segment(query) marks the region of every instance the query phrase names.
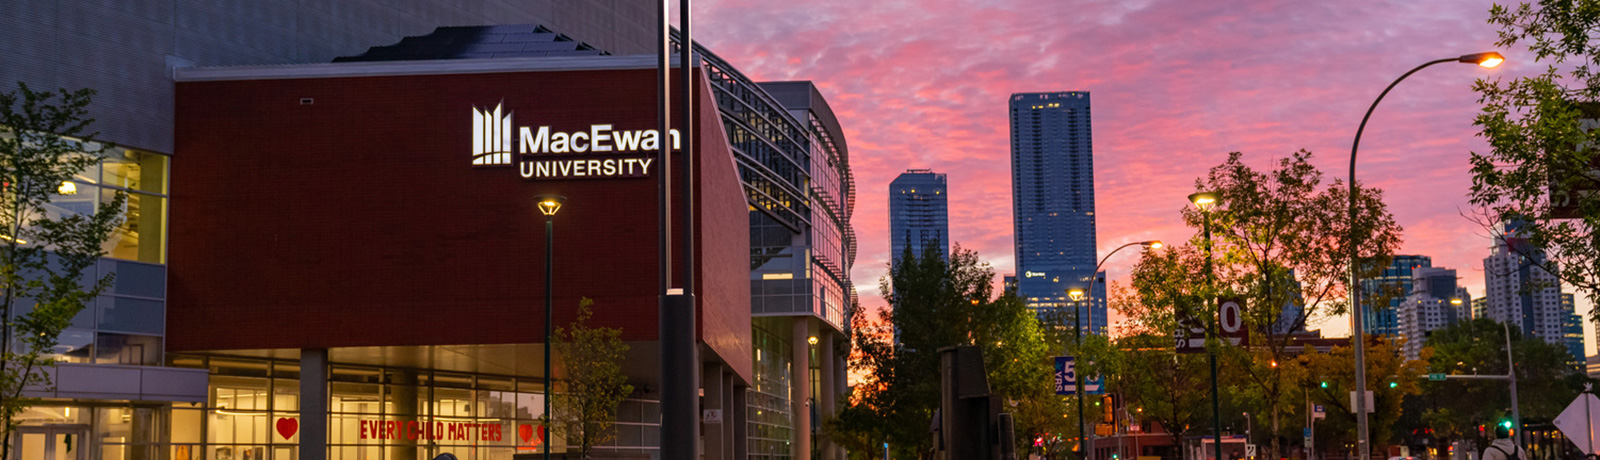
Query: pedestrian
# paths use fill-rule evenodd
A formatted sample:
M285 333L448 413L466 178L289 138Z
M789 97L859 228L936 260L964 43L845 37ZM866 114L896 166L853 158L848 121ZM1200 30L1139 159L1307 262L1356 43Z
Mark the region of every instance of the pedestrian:
M1496 424L1494 430L1494 434L1496 438L1483 452L1481 460L1528 460L1529 458L1526 451L1519 446L1511 439L1509 427L1502 424Z

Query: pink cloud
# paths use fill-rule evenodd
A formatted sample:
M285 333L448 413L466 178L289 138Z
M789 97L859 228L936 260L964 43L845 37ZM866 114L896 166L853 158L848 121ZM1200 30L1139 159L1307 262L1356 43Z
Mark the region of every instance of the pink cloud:
M1300 148L1311 149L1329 179L1345 177L1351 138L1368 104L1392 79L1426 60L1494 49L1495 30L1485 22L1491 1L1332 2L1054 1L812 1L702 0L696 3L697 39L756 80L810 79L820 86L844 125L859 193L854 223L861 242L854 276L866 306L883 306L875 287L888 262L886 185L906 168L930 168L950 175L952 238L993 262L998 273L1012 272L1012 254L1007 96L1013 92L1087 90L1093 97L1099 239L1103 254L1122 242L1156 238L1177 242L1193 235L1177 217L1196 178L1237 150L1259 168ZM1481 76L1511 76L1538 70L1526 52L1500 49L1511 61L1494 72L1462 65L1442 65L1411 77L1387 97L1372 118L1362 142L1359 179L1386 188L1390 208L1406 231L1404 251L1432 255L1435 265L1456 268L1474 293L1482 293L1483 231L1461 217L1468 185L1468 152L1487 148L1470 124L1478 109L1470 84ZM1108 263L1113 280L1124 279L1133 258L1120 254ZM1338 321L1328 321L1329 331L1346 330Z

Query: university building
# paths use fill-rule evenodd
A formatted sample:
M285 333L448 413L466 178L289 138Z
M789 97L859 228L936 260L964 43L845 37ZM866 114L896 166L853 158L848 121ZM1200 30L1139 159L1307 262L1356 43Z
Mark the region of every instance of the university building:
M701 452L706 459L843 458L843 451L812 434L844 399L847 308L853 301L853 184L843 132L822 94L809 82L757 83L696 43L694 163L684 166L681 148L665 161L654 150L683 143L680 133L657 133L652 5L621 2L481 2L465 7L444 3L239 4L181 3L92 5L30 2L0 16L0 29L20 32L1 55L0 82L21 81L36 89L92 88L98 91L91 113L116 154L72 181L77 193L55 197L60 212L87 212L119 190L131 194L125 217L94 274L116 274L115 285L76 319L63 338L53 386L32 392L44 401L24 414L11 442L23 460L411 460L451 453L464 460L525 458L532 454L571 452L565 438L539 428L548 389L566 374L558 355L552 376L544 374L544 294L554 292L554 326L571 323L581 298L594 300L594 325L619 328L630 348L624 368L633 387L617 416L617 437L599 450L611 458L660 458L657 183L663 161L673 162L673 190L693 182L695 213L671 221L679 236L693 223L702 420ZM535 204L546 193L567 197L553 221L553 283L545 285L545 218Z

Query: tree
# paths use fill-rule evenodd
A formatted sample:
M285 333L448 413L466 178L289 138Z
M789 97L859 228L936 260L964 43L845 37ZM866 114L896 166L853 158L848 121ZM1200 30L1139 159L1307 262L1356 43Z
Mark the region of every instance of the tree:
M567 328L558 328L555 348L565 366L567 377L562 383L563 390L554 402L555 428L572 444L576 442L581 458L590 458L594 446L607 442L615 436L614 425L618 408L623 399L633 392L633 387L627 383L622 368L629 346L621 341L619 328L589 327L587 323L593 312L590 307L594 302L588 298L582 298L579 303L578 316Z
M1311 163L1313 153L1301 150L1278 160L1271 171L1259 171L1244 163L1242 153L1230 152L1226 161L1195 182L1197 189L1216 193L1217 201L1209 216L1214 236L1217 291L1245 298L1243 316L1251 336L1251 348L1228 353L1247 391L1245 398L1263 406L1250 412L1263 415L1272 432L1267 458L1277 458L1286 438L1298 437L1295 423L1285 428L1281 420L1299 413L1302 396L1297 387L1300 369L1294 362L1293 331L1304 330L1310 318L1350 312L1347 275L1351 225L1358 231L1364 279L1376 274L1399 246L1401 229L1387 210L1379 190L1357 186L1356 219L1353 223L1347 211L1351 199L1347 187L1338 179L1323 187L1323 173ZM1205 215L1198 210L1186 209L1183 216L1190 227L1201 229ZM1185 273L1169 273L1169 282L1192 282ZM1369 300L1368 305L1389 305Z
M1517 238L1525 238L1546 257L1530 257L1562 281L1584 292L1591 301L1600 302L1600 225L1600 155L1593 146L1600 140L1600 130L1590 129L1595 123L1580 123L1580 119L1600 119L1600 76L1592 66L1600 56L1600 41L1596 41L1596 30L1600 30L1600 0L1542 0L1536 4L1522 3L1514 7L1493 5L1488 22L1499 27L1497 47L1511 47L1522 42L1538 61L1549 63L1544 72L1503 82L1499 79L1481 79L1474 84L1483 106L1475 122L1490 145L1488 153L1473 153L1471 203L1483 207L1485 226L1511 218L1523 223ZM1591 312L1591 320L1600 321L1600 309Z
M1419 394L1421 390L1421 379L1426 367L1423 361L1403 359L1400 340L1381 336L1366 336L1369 345L1366 351L1366 386L1374 395L1374 408L1369 420L1372 444L1381 450L1395 441L1395 427L1402 414L1402 404L1406 396ZM1308 346L1301 355L1305 361L1308 379L1303 384L1309 391L1310 399L1328 407L1328 419L1318 425L1326 424L1327 430L1321 433L1337 433L1336 440L1353 441L1356 423L1350 396L1355 387L1353 349L1349 346L1337 346L1327 353L1317 353Z
M890 308L874 322L859 314L851 329L854 354L850 367L863 376L849 403L828 426L829 435L842 444L880 446L887 441L898 457L913 458L927 453L933 444L928 428L939 405L940 371L938 349L949 346L972 345L981 346L992 392L1001 401L1040 401L1049 390L1052 372L1036 321L1023 303L1014 296L993 297L993 270L974 253L956 245L947 258L934 245L927 245L918 256L908 249L880 285ZM1026 433L1027 427L1017 426L1017 433Z
M1575 398L1589 379L1568 363L1570 356L1564 347L1524 337L1518 328L1509 328L1512 350L1516 360L1520 407L1524 420L1550 421ZM1477 436L1475 425L1492 424L1509 417L1510 400L1507 382L1500 380L1450 380L1423 383L1424 396L1419 399L1420 421L1433 429L1440 439L1469 439ZM1456 375L1483 374L1505 375L1506 370L1505 334L1507 330L1501 323L1485 318L1459 322L1446 328L1435 330L1428 337L1424 351L1428 372Z
M1203 272L1204 255L1192 245L1180 244L1163 251L1148 251L1132 269L1129 290L1115 289L1110 304L1129 320L1125 324L1121 344L1123 367L1128 370L1119 378L1126 380L1128 404L1141 409L1140 416L1158 423L1177 440L1204 424L1209 427L1209 366L1202 354L1179 354L1174 351L1172 333L1180 328L1180 319L1187 314L1206 315L1204 299L1208 291L1204 283L1193 282L1193 274Z
M0 460L9 458L11 434L18 422L14 418L37 401L24 395L25 390L50 388L53 384L46 370L56 364L58 337L76 315L110 285L111 275L83 283L84 273L103 255L102 244L119 222L125 196L120 192L109 202L101 204L93 215L56 214L46 207L63 183L101 160L101 153L109 147L96 142L87 109L93 90L35 92L20 82L16 91L0 92L0 201L0 288L5 290L0 302L0 331L0 427Z

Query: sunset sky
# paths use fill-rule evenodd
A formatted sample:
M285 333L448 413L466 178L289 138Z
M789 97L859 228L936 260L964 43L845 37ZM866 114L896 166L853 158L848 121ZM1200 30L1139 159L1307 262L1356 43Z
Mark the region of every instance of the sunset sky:
M1098 234L1101 255L1125 242L1154 239L1176 242L1193 236L1178 218L1196 178L1237 150L1258 169L1301 148L1311 150L1328 179L1345 178L1351 140L1366 108L1385 86L1410 68L1432 59L1495 50L1496 30L1485 22L1490 1L1433 0L1316 2L1152 0L1120 2L1082 1L699 0L695 4L695 38L755 80L812 80L822 89L843 124L858 192L853 221L860 249L853 274L864 306L883 306L876 282L888 270L888 183L907 168L928 168L949 175L951 239L978 252L1001 275L1014 270L1006 98L1014 92L1089 91L1092 95ZM1487 148L1471 122L1479 107L1471 85L1477 78L1508 78L1542 69L1523 48L1499 49L1509 61L1495 70L1460 64L1436 65L1406 80L1380 104L1363 137L1357 178L1385 190L1389 208L1404 229L1403 253L1430 255L1435 266L1455 268L1474 297L1483 295L1482 258L1489 254L1487 232L1462 216L1474 210L1467 202L1469 152ZM1126 250L1107 263L1111 280L1124 282L1136 252ZM1313 318L1327 334L1348 335L1347 318ZM1589 354L1594 351L1593 325L1585 322Z

